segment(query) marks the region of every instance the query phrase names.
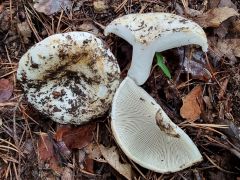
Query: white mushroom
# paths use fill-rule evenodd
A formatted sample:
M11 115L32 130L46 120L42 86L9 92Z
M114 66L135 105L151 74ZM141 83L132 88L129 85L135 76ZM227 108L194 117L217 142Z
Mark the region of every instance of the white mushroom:
M202 160L202 157L199 151L187 134L171 121L167 115L151 96L134 82L130 77L126 77L120 85L115 94L113 100L111 116L112 116L111 127L115 138L120 147L128 157L140 165L151 170L162 173L175 172L188 167Z
M208 45L206 36L203 30L199 25L192 21L177 15L168 13L147 13L145 14L131 14L123 16L114 20L106 27L105 31L105 35L113 33L124 39L130 43L133 47L133 52L132 63L130 68L128 72L128 76L132 78L138 85L142 85L146 81L149 76L151 68L152 62L155 52L160 52L169 49L181 46L192 44L196 44L202 46L202 51L207 51Z
M115 58L108 48L106 48L102 41L93 35L85 32L68 32L70 33L56 34L51 36L38 43L26 52L20 60L17 75L18 80L20 81L26 94L28 101L37 109L51 118L55 121L61 123L65 123L80 124L89 121L89 120L104 114L110 107L114 93L119 84L120 72L119 67Z

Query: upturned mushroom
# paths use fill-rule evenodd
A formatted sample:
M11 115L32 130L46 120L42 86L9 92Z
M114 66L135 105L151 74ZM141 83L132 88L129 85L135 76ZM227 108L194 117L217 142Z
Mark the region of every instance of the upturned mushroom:
M160 52L168 49L175 48L181 46L192 44L200 45L202 48L202 50L206 52L208 47L207 40L206 36L203 30L199 25L192 21L177 15L168 13L146 13L144 14L129 14L116 19L111 22L105 29L105 35L108 35L109 33L113 33L129 42L133 47L132 63L128 72L128 76L132 78L138 85L142 85L146 81L149 76L152 64L152 62L155 52Z
M179 171L193 165L203 159L198 149L186 133L171 121L167 115L152 97L140 87L130 78L126 77L122 82L116 92L113 99L111 117L112 118L111 125L112 131L117 143L126 155L141 166L156 172L167 173Z
M70 33L56 34L48 37L31 48L26 52L20 60L17 75L18 80L20 81L26 94L28 100L35 108L55 121L61 123L81 124L104 114L110 107L114 93L119 84L119 76L120 72L119 67L115 58L108 48L106 48L103 42L98 38L91 34L84 32L68 32Z
M121 37L130 43L133 47L133 54L131 66L128 72L128 76L122 82L116 92L113 99L111 117L112 117L111 126L116 141L127 156L140 165L151 170L162 173L167 173L179 171L192 165L202 160L202 156L196 146L185 132L175 124L174 124L163 110L149 94L140 87L148 78L152 64L153 57L156 51L159 52L169 49L185 45L192 44L200 45L203 51L207 51L208 44L206 36L202 28L192 21L176 15L167 13L149 13L145 14L130 14L119 18L111 22L105 29L105 34L113 33Z

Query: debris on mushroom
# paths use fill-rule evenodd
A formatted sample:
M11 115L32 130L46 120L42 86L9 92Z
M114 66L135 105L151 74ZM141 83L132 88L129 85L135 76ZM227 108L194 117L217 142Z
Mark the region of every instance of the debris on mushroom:
M17 75L18 80L20 81L26 94L29 103L56 122L63 123L81 124L104 114L110 107L114 93L119 84L120 70L117 62L110 50L106 48L103 42L98 38L90 33L82 32L68 32L70 33L56 34L51 36L38 43L27 51L20 60Z
M126 77L122 82L116 92L113 99L111 117L112 117L111 126L115 139L125 154L131 159L143 167L161 173L167 173L179 171L193 165L202 160L201 154L196 146L184 131L172 122L167 115L152 97L140 87L130 78Z
M196 23L192 21L177 15L168 13L148 13L144 14L131 14L123 16L114 20L106 27L105 31L105 35L108 35L109 33L113 33L129 42L133 47L133 52L132 63L130 68L128 72L128 76L132 78L138 85L142 85L146 81L149 76L151 68L152 62L155 52L160 52L168 49L175 48L181 46L192 44L200 45L202 48L202 50L206 52L208 47L207 40L205 33L201 27Z

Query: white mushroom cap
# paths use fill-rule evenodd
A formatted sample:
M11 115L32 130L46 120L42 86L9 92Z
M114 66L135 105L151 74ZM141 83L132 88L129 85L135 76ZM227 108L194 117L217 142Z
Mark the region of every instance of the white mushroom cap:
M151 68L152 62L155 52L160 52L169 49L191 44L196 44L202 46L202 51L207 51L208 45L206 36L203 30L199 25L192 21L177 15L168 13L147 13L145 14L131 14L123 16L114 20L106 27L105 31L105 35L113 33L129 42L133 47L133 52L132 63L130 68L128 72L128 76L135 80L138 85L142 85L146 81L149 76Z
M192 165L202 160L202 157L198 149L186 133L171 121L167 115L151 96L134 82L130 77L126 77L120 85L115 94L113 100L111 117L112 116L111 126L115 139L125 154L131 159L140 165L151 170L162 173L167 173L179 171Z
M65 123L80 124L89 121L89 120L104 114L110 107L114 93L119 84L120 70L116 60L112 53L105 46L102 41L93 35L85 32L68 32L70 33L56 34L51 36L38 43L27 51L20 60L17 74L17 78L21 83L25 92L29 102L37 109L51 118L55 121L61 123Z

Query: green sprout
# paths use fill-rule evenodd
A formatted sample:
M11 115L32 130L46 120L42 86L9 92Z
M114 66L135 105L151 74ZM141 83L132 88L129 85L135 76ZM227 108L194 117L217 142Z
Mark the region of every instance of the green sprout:
M166 76L170 79L171 79L171 75L169 69L168 68L164 63L164 58L161 54L157 52L155 55L156 55L157 63L157 64L161 69L165 75Z

